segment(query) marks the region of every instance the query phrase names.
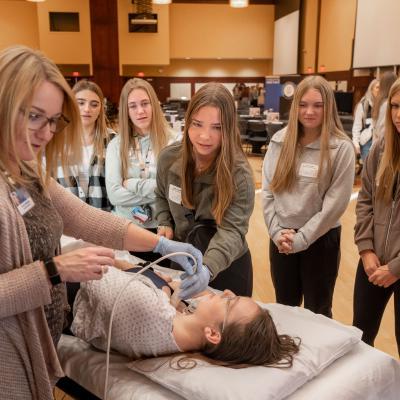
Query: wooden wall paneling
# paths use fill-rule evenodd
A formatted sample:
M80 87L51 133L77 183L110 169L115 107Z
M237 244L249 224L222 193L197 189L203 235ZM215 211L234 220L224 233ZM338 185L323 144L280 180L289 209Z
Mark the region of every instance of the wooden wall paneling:
M123 85L123 80L119 73L118 27L117 6L117 0L90 0L91 38L93 70L93 79L102 89L106 98L118 105L120 93Z

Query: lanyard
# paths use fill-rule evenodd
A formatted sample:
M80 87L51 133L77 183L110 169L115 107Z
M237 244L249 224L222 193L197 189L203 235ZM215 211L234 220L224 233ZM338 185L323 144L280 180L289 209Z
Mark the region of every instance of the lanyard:
M136 158L139 162L140 174L140 178L144 179L148 179L150 175L149 171L150 157L152 154L151 145L151 141L150 143L146 153L146 155L144 159L142 154L141 147L140 143L137 137L135 137L135 156Z
M11 188L10 196L12 201L18 210L21 215L22 216L33 208L35 204L28 190L21 186L16 183L12 178L9 172L1 167L1 170L7 181L7 182Z

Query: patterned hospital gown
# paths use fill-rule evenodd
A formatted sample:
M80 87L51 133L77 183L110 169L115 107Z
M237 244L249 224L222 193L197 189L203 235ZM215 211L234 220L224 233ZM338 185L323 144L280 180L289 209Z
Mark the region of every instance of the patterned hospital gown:
M157 356L180 352L172 334L173 320L176 314L175 308L170 305L168 296L154 285L151 280L141 275L131 274L119 270L115 268L110 268L101 280L82 283L73 307L74 319L71 329L74 334L99 349L106 351L109 320L114 302L118 294L129 279L136 276L123 293L116 308L113 321L111 348L133 359L141 357Z

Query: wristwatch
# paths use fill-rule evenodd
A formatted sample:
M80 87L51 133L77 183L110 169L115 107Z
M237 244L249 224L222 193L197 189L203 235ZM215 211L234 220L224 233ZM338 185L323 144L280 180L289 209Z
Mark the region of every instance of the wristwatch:
M60 277L58 269L53 259L54 258L50 258L46 260L45 259L44 263L49 279L53 287L54 286L61 283L62 283L61 277Z

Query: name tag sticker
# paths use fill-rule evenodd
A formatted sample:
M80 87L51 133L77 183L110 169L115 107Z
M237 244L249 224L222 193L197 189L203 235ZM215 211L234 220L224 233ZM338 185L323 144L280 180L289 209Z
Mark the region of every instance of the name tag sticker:
M299 176L307 177L312 178L316 178L318 175L318 169L319 169L318 165L309 163L301 163L299 171Z
M25 214L34 207L35 204L28 191L21 187L19 187L15 189L17 190L11 192L11 198L14 203L16 206L19 212L22 216Z
M181 192L181 188L178 187L174 185L170 184L169 187L169 191L168 196L171 201L180 205L182 203Z

